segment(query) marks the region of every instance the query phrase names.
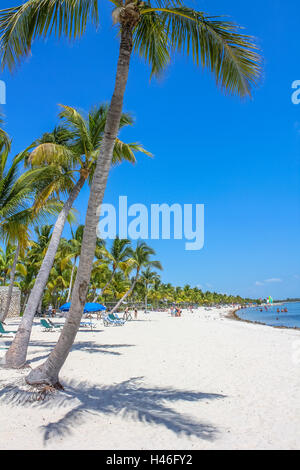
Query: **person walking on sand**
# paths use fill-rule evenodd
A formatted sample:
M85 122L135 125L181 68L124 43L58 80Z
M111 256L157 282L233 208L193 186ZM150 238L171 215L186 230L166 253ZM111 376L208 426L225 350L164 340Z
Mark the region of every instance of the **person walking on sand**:
M137 308L135 308L134 311L134 319L137 320L138 314Z
M128 319L129 313L129 307L126 307L123 315L123 319L126 320Z
M52 312L53 308L51 303L48 308L48 316L51 317L52 317Z

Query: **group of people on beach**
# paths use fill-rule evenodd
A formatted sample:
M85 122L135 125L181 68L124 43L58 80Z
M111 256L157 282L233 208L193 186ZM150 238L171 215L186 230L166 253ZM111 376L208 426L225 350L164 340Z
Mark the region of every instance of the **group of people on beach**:
M129 307L126 307L124 312L123 317L124 320L128 320L131 315ZM134 308L133 312L134 314L134 319L137 320L138 316L138 312L137 308Z
M170 311L172 317L181 317L182 310L179 307L171 306Z

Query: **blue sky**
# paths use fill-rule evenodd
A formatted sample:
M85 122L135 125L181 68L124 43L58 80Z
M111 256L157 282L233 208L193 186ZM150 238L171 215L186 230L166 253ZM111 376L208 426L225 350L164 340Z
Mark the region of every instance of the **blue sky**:
M132 61L124 109L133 113L136 120L135 126L122 132L122 140L140 142L155 155L154 160L140 155L136 167L125 164L112 169L104 201L116 204L120 195L128 195L128 203L200 203L205 204L205 245L201 251L184 251L184 241L166 240L150 241L163 265L162 280L179 285L189 284L216 291L255 297L271 295L275 298L300 296L300 249L299 240L300 218L300 106L291 104L292 82L300 78L298 43L299 39L298 26L300 3L292 0L287 4L282 0L253 0L250 5L237 0L189 2L189 4L213 15L226 14L246 28L244 31L257 37L264 56L264 76L252 99L244 102L224 95L217 89L211 74L193 66L191 60L177 56L160 80L149 80L149 68L136 56ZM4 108L7 121L7 129L13 138L13 151L20 151L44 132L51 130L57 122L58 102L87 110L94 104L109 100L112 93L118 48L115 28L111 26L109 2L101 2L102 25L97 33L91 27L86 35L74 44L53 39L35 43L32 54L12 76L6 71L0 77L7 83L7 103ZM86 187L76 204L83 223L88 196ZM15 0L2 0L1 8L16 5Z

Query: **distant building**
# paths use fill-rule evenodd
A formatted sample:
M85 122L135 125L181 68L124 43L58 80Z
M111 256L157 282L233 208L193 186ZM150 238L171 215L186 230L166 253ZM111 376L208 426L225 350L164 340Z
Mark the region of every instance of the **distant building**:
M20 315L20 305L21 293L19 288L18 287L14 287L13 289L11 302L8 317L16 317ZM0 286L0 312L1 312L5 309L8 291L9 287L7 286Z

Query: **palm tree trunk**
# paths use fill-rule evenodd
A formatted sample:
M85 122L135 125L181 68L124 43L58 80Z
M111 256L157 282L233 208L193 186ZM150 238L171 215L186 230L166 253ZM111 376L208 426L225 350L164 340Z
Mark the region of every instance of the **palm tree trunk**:
M69 288L68 294L66 302L69 302L71 297L73 281L74 274L76 262L76 259L75 259L73 267L72 266L71 276Z
M106 284L101 291L101 294L99 295L103 295L103 294L108 286L110 285L114 277L116 271L114 268L111 276L111 277L107 283Z
M30 372L26 379L28 384L49 384L55 386L59 384L58 379L59 373L71 349L79 328L88 289L96 247L98 221L112 159L115 140L118 133L123 105L123 100L127 82L132 46L132 31L134 24L128 23L121 28L121 39L114 91L108 111L102 144L99 154L91 188L85 223L80 259L73 291L70 311L58 341L45 363Z
M41 296L38 306L37 310L38 314L41 314L42 312L42 306L43 296Z
M59 244L64 226L73 204L85 182L85 177L81 176L72 191L57 219L55 224L50 242L34 285L29 297L22 319L15 337L10 347L5 356L4 365L11 368L20 368L25 365L29 340L31 332L33 320L48 279L55 257Z
M112 309L110 312L110 313L114 313L124 301L132 292L135 286L138 279L139 274L138 270L135 278L130 288L119 301Z
M8 291L6 305L3 313L0 319L0 322L4 322L9 312L9 310L11 302L13 289L15 277L17 261L18 261L20 250L20 245L18 241L17 245L13 263L10 276L10 285Z
M27 292L24 297L21 309L22 312L25 307L27 303L30 293Z

